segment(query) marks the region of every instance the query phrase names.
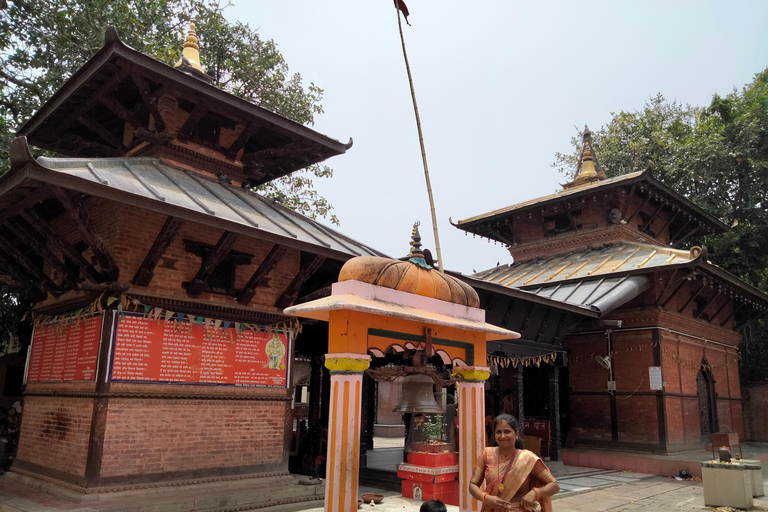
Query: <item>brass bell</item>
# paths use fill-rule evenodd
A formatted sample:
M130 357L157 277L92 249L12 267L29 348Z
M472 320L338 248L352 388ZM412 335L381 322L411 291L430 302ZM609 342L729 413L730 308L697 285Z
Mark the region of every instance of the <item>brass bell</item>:
M433 380L425 375L414 374L396 379L402 383L402 396L400 401L393 410L408 413L443 413L443 409L435 400L433 388Z

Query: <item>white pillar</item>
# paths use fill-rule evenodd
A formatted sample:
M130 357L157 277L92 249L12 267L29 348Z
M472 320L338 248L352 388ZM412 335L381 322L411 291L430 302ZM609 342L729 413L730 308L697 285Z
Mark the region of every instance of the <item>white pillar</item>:
M469 494L468 487L472 474L474 464L485 446L485 427L484 423L485 413L485 381L490 375L489 369L485 367L468 367L454 369L454 375L460 375L464 380L457 382L459 418L459 434L460 438L459 451L459 506L460 512L478 512L482 505Z
M326 473L325 502L325 512L352 512L357 510L360 446L362 387L363 372L370 366L370 355L345 353L343 354L326 354L325 366L331 371Z

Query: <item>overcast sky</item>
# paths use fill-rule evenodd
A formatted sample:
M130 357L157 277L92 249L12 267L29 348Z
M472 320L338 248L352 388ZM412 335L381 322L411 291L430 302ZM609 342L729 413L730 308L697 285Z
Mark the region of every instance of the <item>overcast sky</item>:
M571 152L570 140L586 123L594 130L609 121L612 112L640 109L648 98L658 92L684 103L707 106L715 92L725 94L750 82L755 74L768 66L768 1L625 1L406 0L412 26L403 26L422 124L445 267L466 273L512 261L506 249L468 236L449 224L449 216L455 221L557 191L566 178L551 167L556 152ZM333 203L343 233L395 257L406 255L412 223L420 219L424 247L434 249L431 219L414 116L392 0L237 0L225 13L230 20L241 20L276 42L292 71L325 89L324 111L313 127L320 132L345 142L352 136L355 145L346 154L326 161L334 170L334 178L317 183L317 189Z

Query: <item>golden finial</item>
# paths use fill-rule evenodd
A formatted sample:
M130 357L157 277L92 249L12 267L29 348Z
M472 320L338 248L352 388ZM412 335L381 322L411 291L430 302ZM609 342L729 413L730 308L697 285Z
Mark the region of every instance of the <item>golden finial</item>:
M194 50L199 50L198 40L195 29L195 24L191 22L190 29L188 35L184 44L184 48L190 47L196 49Z
M205 72L200 63L200 59L198 40L195 29L195 24L191 22L189 32L183 45L183 49L179 61L175 64L174 68L192 68L204 74Z
M596 169L594 153L592 149L592 133L586 124L583 134L583 148L579 170L572 182L563 185L564 189L584 185L605 178Z

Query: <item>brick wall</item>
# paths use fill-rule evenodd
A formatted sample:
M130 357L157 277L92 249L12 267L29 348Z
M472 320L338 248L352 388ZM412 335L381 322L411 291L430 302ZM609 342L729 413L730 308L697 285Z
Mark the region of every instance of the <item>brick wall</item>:
M577 442L586 441L605 441L610 442L612 439L610 413L610 402L607 394L603 395L573 395L571 398L571 428Z
M101 471L101 477L142 475L182 471L186 472L211 468L232 468L282 463L286 409L285 402L239 400L185 400L111 399L108 412Z
M628 396L617 395L616 401L618 428L618 442L651 445L659 443L658 426L657 401L655 396L640 395L636 394Z
M711 366L717 397L717 411L720 431L733 431L744 437L744 415L742 411L736 350L740 337L734 331L702 319L693 319L689 311L678 313L674 305L670 311L633 307L614 312L611 317L623 319L622 329L613 330L612 339L614 353L612 359L616 388L617 426L619 442L650 444L658 443L658 414L656 393L650 390L648 368L655 365L652 326L662 327L658 334L662 371L668 448L672 449L701 443L701 428L697 382L701 362L704 357ZM604 389L609 374L594 361L594 355L605 355L607 351L604 332L585 334L572 333L563 344L569 351L569 384L573 393L571 400L572 425L577 440L601 441L610 430L609 398ZM704 342L701 337L714 342Z
M87 458L93 408L93 399L84 398L45 397L27 396L24 401L24 406L17 458L17 460L35 464L78 476L84 476Z
M753 384L745 387L744 408L745 438L750 441L764 442L768 442L768 383L762 384Z

